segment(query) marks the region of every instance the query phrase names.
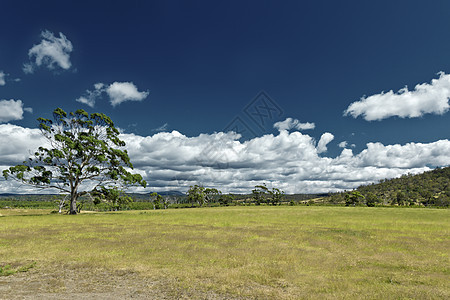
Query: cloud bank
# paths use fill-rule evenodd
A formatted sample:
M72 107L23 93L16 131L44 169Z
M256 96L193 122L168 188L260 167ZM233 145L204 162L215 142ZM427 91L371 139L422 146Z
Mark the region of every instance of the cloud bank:
M447 112L450 108L449 100L450 96L450 74L446 74L441 72L438 79L432 79L431 84L425 83L416 85L413 91L409 91L406 87L395 93L392 90L386 93L376 94L352 103L349 106L344 112L344 115L350 115L356 118L361 116L368 121L380 120L391 117L397 116L403 118L411 118L420 117L426 114L436 114L441 115Z
M368 143L366 148L356 155L349 149L343 149L340 155L334 158L324 157L320 153L332 139L330 132L322 135L322 143L318 143L310 136L297 131L292 132L282 131L277 135L268 134L243 142L239 141L240 134L232 132L221 132L188 137L177 131L171 132L161 132L148 136L142 136L134 134L122 134L121 138L127 143L126 147L137 172L144 176L148 183L148 189L139 191L171 190L186 191L190 185L197 184L218 188L225 192L249 193L254 185L265 182L270 186L278 187L289 193L313 193L335 191L354 188L362 184L368 184L382 179L395 177L408 173L416 173L426 171L435 166L447 166L450 161L450 141L446 139L430 143L410 143L402 145L384 145L380 143ZM29 156L28 149L33 150L44 143L38 129L25 128L9 124L0 124L0 139L5 142L0 143L0 170L21 162ZM26 191L20 186L14 186L14 183L1 181L0 192Z
M114 107L124 102L129 101L143 101L148 95L149 91L139 92L136 86L131 82L115 82L109 85L106 85L102 83L98 83L94 85L94 90L86 90L86 95L79 97L76 101L87 105L91 107L95 107L96 100L100 98L104 92L109 96L110 104Z
M44 66L52 70L59 68L67 70L71 67L70 54L73 50L73 46L63 33L59 32L59 37L57 37L50 31L46 30L41 33L42 40L39 44L35 45L29 50L28 54L30 61L29 63L25 63L22 70L27 74L33 73L37 67Z

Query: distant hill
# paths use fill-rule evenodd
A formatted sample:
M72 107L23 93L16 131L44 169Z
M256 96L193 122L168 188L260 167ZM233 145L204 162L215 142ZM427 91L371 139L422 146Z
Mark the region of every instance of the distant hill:
M378 183L359 187L355 191L335 194L331 195L328 199L331 203L364 204L371 206L379 204L386 205L414 205L435 206L448 207L450 204L450 167L439 168L420 174L413 175L409 174L397 178L386 180L382 180Z

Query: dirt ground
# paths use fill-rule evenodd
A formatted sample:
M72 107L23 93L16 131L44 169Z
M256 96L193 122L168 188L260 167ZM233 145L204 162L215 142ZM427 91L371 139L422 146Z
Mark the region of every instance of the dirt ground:
M208 292L193 290L179 290L173 288L171 282L160 280L149 280L132 271L110 271L98 269L84 268L72 268L68 267L55 270L45 270L38 267L22 273L17 273L13 275L0 277L0 299L211 299L215 300L228 299L243 299L229 296L219 295L213 292Z

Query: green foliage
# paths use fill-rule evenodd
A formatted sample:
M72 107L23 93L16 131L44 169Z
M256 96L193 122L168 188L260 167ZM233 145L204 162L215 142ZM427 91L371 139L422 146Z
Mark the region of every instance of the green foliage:
M405 205L413 205L436 206L448 207L450 203L448 196L450 193L450 167L440 168L431 171L416 175L409 174L390 180L383 180L376 184L359 187L357 190L364 194L372 193L385 204L404 206Z
M222 192L214 188L206 188L202 186L196 185L193 186L190 186L190 188L187 192L187 196L189 203L193 204L196 203L200 206L202 206L210 202L215 202L216 198L220 196Z
M259 205L266 202L266 197L268 189L265 185L257 185L256 184L255 189L252 190L252 197L256 205Z
M346 206L354 205L353 206L360 204L361 202L365 197L358 191L353 191L350 193L346 194L346 203L345 201Z
M374 207L375 205L379 203L379 199L378 198L374 193L370 192L369 191L366 195L365 199L366 201L366 205L370 207Z
M132 174L125 168L134 169L126 151L121 149L126 143L119 139L119 132L110 118L104 114L98 113L89 114L81 109L68 114L59 107L53 111L53 120L38 117L40 131L49 143L38 148L33 157L19 165L15 166L3 171L5 179L13 178L23 183L39 188L52 188L70 196L70 202L69 209L71 214L76 214L80 207L76 202L79 197L90 192L87 188L95 183L93 191L104 186L110 188L114 186L141 185L145 187L146 183L139 174Z
M281 189L276 188L272 188L272 190L268 190L268 191L270 195L270 201L272 205L277 205L281 204L281 202L284 196L285 192L280 190Z
M169 204L168 199L159 194L155 192L151 194L151 196L153 199L153 209L167 209Z
M366 206L388 205L403 206L429 206L450 207L450 167L444 168L438 168L434 170L420 174L415 175L409 174L396 178L388 180L382 180L377 184L372 184L358 187L356 191L331 194L325 201L335 204L344 203L347 205L353 205L362 204L364 197ZM354 192L358 192L361 196L356 197Z
M206 202L209 203L215 202L220 198L222 194L220 190L213 188L205 188L204 192L205 194Z
M262 185L256 185L254 190L253 188L252 193L252 198L255 204L258 205L265 203L274 205L278 205L281 204L282 199L284 198L285 192L277 188L272 188L271 190L264 184Z
M235 198L232 194L227 194L225 195L221 195L219 199L219 204L222 206L227 206L231 205Z
M110 209L115 211L120 210L128 206L133 200L130 196L126 195L123 190L121 190L116 187L108 188L104 187L100 187L100 188L90 193L94 196L94 204L106 203L110 208Z
M160 209L161 207L161 203L163 199L163 197L157 193L155 192L150 195L153 197L154 197L153 203L154 207L154 209Z
M201 206L205 203L206 197L206 195L204 191L205 189L204 187L197 185L193 185L195 186L190 186L190 188L187 192L188 201L192 204L197 203Z

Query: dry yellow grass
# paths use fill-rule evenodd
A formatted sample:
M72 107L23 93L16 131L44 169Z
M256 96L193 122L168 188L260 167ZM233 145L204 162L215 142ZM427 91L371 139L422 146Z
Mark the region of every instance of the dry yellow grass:
M237 207L85 214L74 216L46 215L20 215L0 210L0 264L36 261L38 265L27 273L18 274L26 284L28 277L71 271L71 278L79 278L85 290L95 290L107 285L104 277L110 277L111 282L120 282L121 274L132 277L134 283L142 282L137 295L156 298L199 298L300 299L346 299L350 298L393 299L405 298L440 299L450 298L450 270L448 252L450 248L449 229L449 210L394 208L303 207ZM75 293L63 282L54 282L53 295ZM96 274L106 274L100 280Z

